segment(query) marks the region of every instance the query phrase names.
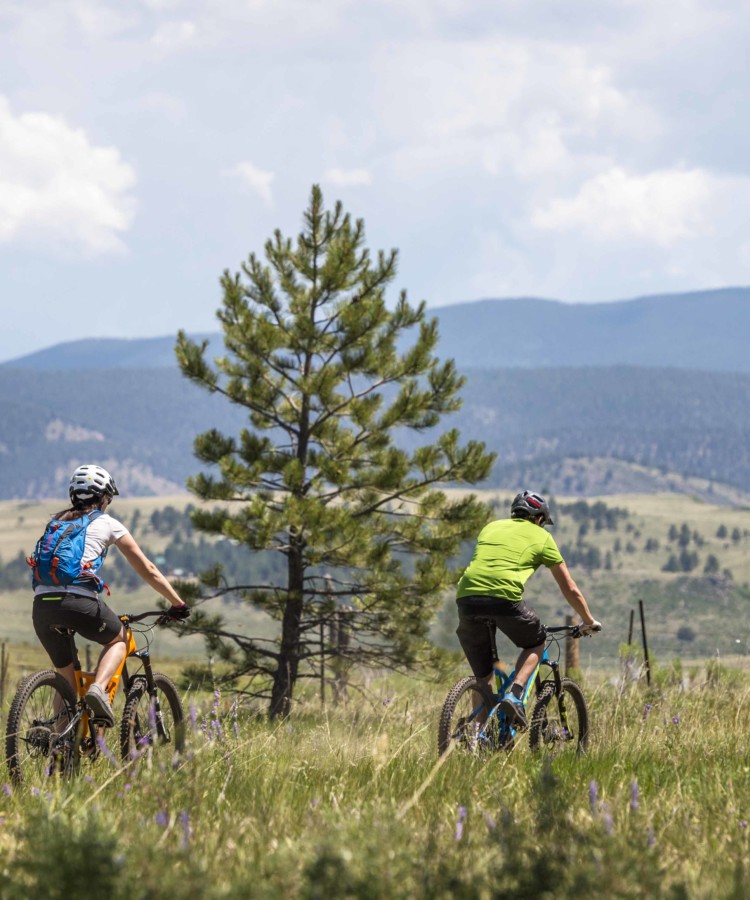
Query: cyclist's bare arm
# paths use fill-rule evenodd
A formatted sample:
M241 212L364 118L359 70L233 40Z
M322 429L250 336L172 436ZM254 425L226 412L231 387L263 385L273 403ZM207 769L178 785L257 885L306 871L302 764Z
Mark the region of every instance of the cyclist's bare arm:
M184 602L155 564L147 558L131 534L126 534L116 541L116 545L123 554L128 562L139 576L150 586L173 605L178 607L183 606Z
M586 601L584 597L570 573L564 562L549 567L565 599L580 617L585 625L592 625L596 621L590 612Z

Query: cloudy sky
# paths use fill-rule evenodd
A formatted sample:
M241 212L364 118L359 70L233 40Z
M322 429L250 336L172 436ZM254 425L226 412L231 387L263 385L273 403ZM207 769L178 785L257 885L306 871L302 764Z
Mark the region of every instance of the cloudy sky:
M370 247L401 250L398 286L434 306L487 297L538 296L574 302L608 301L643 295L750 283L750 3L746 0L534 0L0 0L0 361L79 336L163 336L179 329L215 331L219 275L261 247L275 227L295 236L313 183L365 222Z

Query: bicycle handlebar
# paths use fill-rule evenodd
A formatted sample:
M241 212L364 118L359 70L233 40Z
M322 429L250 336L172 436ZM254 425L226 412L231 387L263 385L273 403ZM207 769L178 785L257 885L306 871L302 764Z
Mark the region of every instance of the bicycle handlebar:
M583 630L586 626L582 624L575 624L577 625L551 626L546 626L546 630L548 634L567 633L574 639L578 639L582 637L590 636L591 632L584 633ZM600 627L597 632L601 630Z
M150 617L158 617L170 621L174 621L169 615L168 611L162 610L153 610L151 611L147 611L140 614L133 614L127 613L120 616L120 619L127 624L134 622L138 622ZM156 624L161 624L158 620Z

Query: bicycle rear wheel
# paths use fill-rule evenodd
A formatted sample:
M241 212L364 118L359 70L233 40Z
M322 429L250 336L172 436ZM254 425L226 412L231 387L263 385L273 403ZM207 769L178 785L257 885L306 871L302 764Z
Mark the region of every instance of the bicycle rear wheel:
M503 744L497 717L490 715L495 705L495 698L487 683L474 677L465 677L457 682L449 692L442 707L438 729L438 752L440 756L454 747L458 751L477 753L499 749Z
M153 676L157 695L153 699L148 692L147 683L144 677L136 678L128 693L123 711L120 734L120 742L122 757L126 760L136 759L150 749L165 746L171 747L173 752L183 752L185 743L185 727L183 707L176 686L167 676L155 672Z
M530 749L534 751L541 750L557 753L565 750L584 754L588 749L589 720L586 702L581 688L571 679L563 678L561 684L561 693L557 694L554 682L548 682L543 685L533 711L530 723L529 738Z
M54 773L69 774L76 769L79 761L77 749L77 732L75 727L65 732L77 716L75 692L64 678L52 670L44 670L26 677L20 683L9 710L6 728L6 759L11 780L16 784Z

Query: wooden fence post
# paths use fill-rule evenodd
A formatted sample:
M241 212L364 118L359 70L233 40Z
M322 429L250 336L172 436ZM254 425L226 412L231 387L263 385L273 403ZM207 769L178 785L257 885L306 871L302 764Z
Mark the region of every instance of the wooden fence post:
M565 649L566 653L565 660L566 658L565 666L566 674L579 669L579 641L568 635L566 639ZM576 624L576 617L570 615L566 615L566 626L572 626Z
M632 649L634 618L634 611L631 607L629 618L627 645L627 649L626 654L623 660L623 684L626 684L632 680L632 674L634 659Z
M642 634L642 638L647 684L649 687L651 684L651 679L650 662L648 650L646 631L644 608L642 600L639 600L639 606Z
M628 634L628 640L627 642L629 646L632 644L633 637L634 617L634 611L631 607L630 614Z

